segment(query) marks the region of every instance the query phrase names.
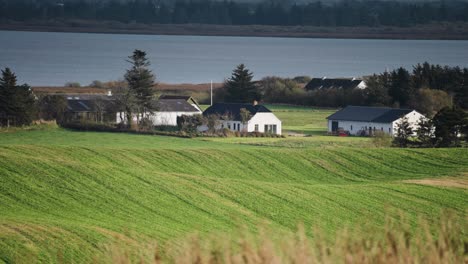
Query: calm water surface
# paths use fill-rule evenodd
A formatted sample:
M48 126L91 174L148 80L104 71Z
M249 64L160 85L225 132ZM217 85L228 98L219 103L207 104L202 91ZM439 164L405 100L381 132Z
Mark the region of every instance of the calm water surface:
M446 65L468 67L468 41L414 40L370 40L334 39L272 38L237 37L174 36L134 35L69 33L53 33L0 31L0 68L10 67L17 73L19 80L35 86L42 85L62 85L68 82L78 82L85 86L94 80L107 81L121 79L128 65L126 58L136 48L147 52L152 63L152 68L160 82L181 83L199 83L212 81L219 82L228 77L235 66L244 62L254 73L256 79L271 75L290 77L301 75L336 77L356 77L402 66L409 68L416 63L425 61Z

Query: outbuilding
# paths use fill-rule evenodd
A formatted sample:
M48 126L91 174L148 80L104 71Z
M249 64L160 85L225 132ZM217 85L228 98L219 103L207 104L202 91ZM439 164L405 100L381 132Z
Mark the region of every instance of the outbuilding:
M418 121L426 117L413 109L399 109L384 107L348 106L327 117L328 121L328 133L334 133L343 132L352 135L374 135L378 130L393 136L396 135L398 125L405 117L407 120L414 131L418 126Z

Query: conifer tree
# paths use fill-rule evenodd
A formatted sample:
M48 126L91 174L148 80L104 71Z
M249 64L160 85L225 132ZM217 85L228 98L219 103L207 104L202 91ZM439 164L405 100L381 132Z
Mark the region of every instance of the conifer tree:
M464 110L457 108L452 108L446 107L442 109L434 116L433 121L435 129L435 137L436 137L438 146L444 147L457 146L459 145L463 134L468 132L468 114Z
M434 127L432 121L432 120L422 117L421 118L418 122L418 126L416 130L417 137L422 146L427 147L428 147L432 146L433 142Z
M407 147L408 143L409 143L409 139L413 134L413 130L407 118L405 116L397 125L397 135L396 135L394 140L394 144L400 147Z
M0 79L0 113L4 118L6 125L8 126L12 124L17 126L24 125L29 125L33 121L36 108L35 99L29 86L25 84L21 85L17 85L17 77L8 67L4 70L2 70L2 76Z
M231 77L226 81L225 86L226 93L225 100L226 102L245 103L250 103L255 100L259 100L260 97L257 91L257 88L252 80L254 75L246 68L244 64L240 64L233 72Z
M132 116L130 113L135 111L138 119L144 115L152 113L156 108L154 102L155 98L154 97L155 93L154 89L155 83L155 77L150 69L149 70L150 63L146 56L146 52L139 50L135 50L132 55L128 57L130 59L127 61L131 64L131 68L126 71L125 80L127 81L129 90L134 96L136 100L136 104L135 107L126 107L127 115Z

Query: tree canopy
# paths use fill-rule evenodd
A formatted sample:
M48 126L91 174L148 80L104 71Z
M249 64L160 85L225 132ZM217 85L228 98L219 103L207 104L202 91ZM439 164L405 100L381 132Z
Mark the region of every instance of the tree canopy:
M127 114L136 113L138 114L138 118L143 116L156 110L155 101L155 93L154 89L155 85L155 77L150 69L149 70L150 63L146 56L146 52L136 49L132 55L128 57L128 61L131 65L131 68L126 71L125 78L128 84L128 91L124 92L132 94L127 94L126 98L135 97L135 102L131 105L127 105L126 110ZM130 103L130 100L126 101Z
M240 64L233 72L231 77L227 80L224 87L226 91L225 100L226 102L239 103L251 103L255 100L260 100L260 96L257 90L256 84L252 81L253 77L253 73L246 68L244 64Z
M415 1L409 2L392 0L388 1L379 0L373 1L344 0L331 3L316 1L308 3L296 3L296 1L258 1L254 3L246 1L224 1L204 0L192 1L188 0L166 1L143 0L129 1L114 0L102 1L77 0L71 1L64 1L62 5L58 5L56 1L6 0L0 0L0 17L11 20L21 21L30 20L71 19L106 21L117 21L125 23L135 22L149 24L155 23L166 24L184 24L189 23L231 25L253 25L328 26L365 26L369 27L386 26L393 26L404 27L421 24L428 24L436 22L468 22L468 3L463 1L443 1L423 2Z
M30 87L26 84L20 85L17 84L17 76L8 68L2 70L2 76L0 79L0 119L1 125L11 126L12 125L18 126L31 124L35 116L35 99Z

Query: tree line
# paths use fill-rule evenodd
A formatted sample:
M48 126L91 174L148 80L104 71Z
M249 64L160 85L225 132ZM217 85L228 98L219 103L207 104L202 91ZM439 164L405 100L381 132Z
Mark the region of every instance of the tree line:
M367 89L344 89L334 88L308 91L302 87L309 81L310 77L283 78L275 77L265 77L256 84L258 94L265 102L327 107L344 107L348 105L367 106L381 106L413 108L428 116L434 116L441 108L453 106L468 110L468 68L453 67L430 64L426 62L415 65L411 71L401 67L397 69L370 76L364 78L367 85ZM223 95L224 90L217 93Z
M319 2L296 4L289 1L267 1L259 3L241 3L230 1L217 1L207 0L191 1L179 0L174 2L157 0L146 0L124 1L117 0L99 1L77 0L73 1L47 0L42 1L28 0L0 0L0 18L7 20L25 21L31 20L71 19L106 21L116 21L124 23L134 22L148 24L185 24L189 23L231 25L266 25L311 26L394 26L403 27L420 24L427 24L435 22L468 22L468 3L463 1L406 2L396 1L345 0L329 4Z
M157 100L155 90L156 85L155 81L156 77L151 70L149 70L150 63L146 56L146 52L139 50L135 50L131 56L129 56L127 61L131 66L125 73L123 82L119 82L118 86L114 88L113 100L106 102L100 99L96 99L92 102L95 109L95 122L103 122L103 115L108 112L120 114L123 126L129 127L133 125L142 126L151 126L147 117L157 109ZM66 122L65 118L65 114L67 110L67 99L62 95L35 95L28 84L19 85L16 76L8 67L1 71L0 84L0 126L20 126L29 125L34 121L39 119L46 120L55 120L59 122ZM115 122L115 115L111 119Z

